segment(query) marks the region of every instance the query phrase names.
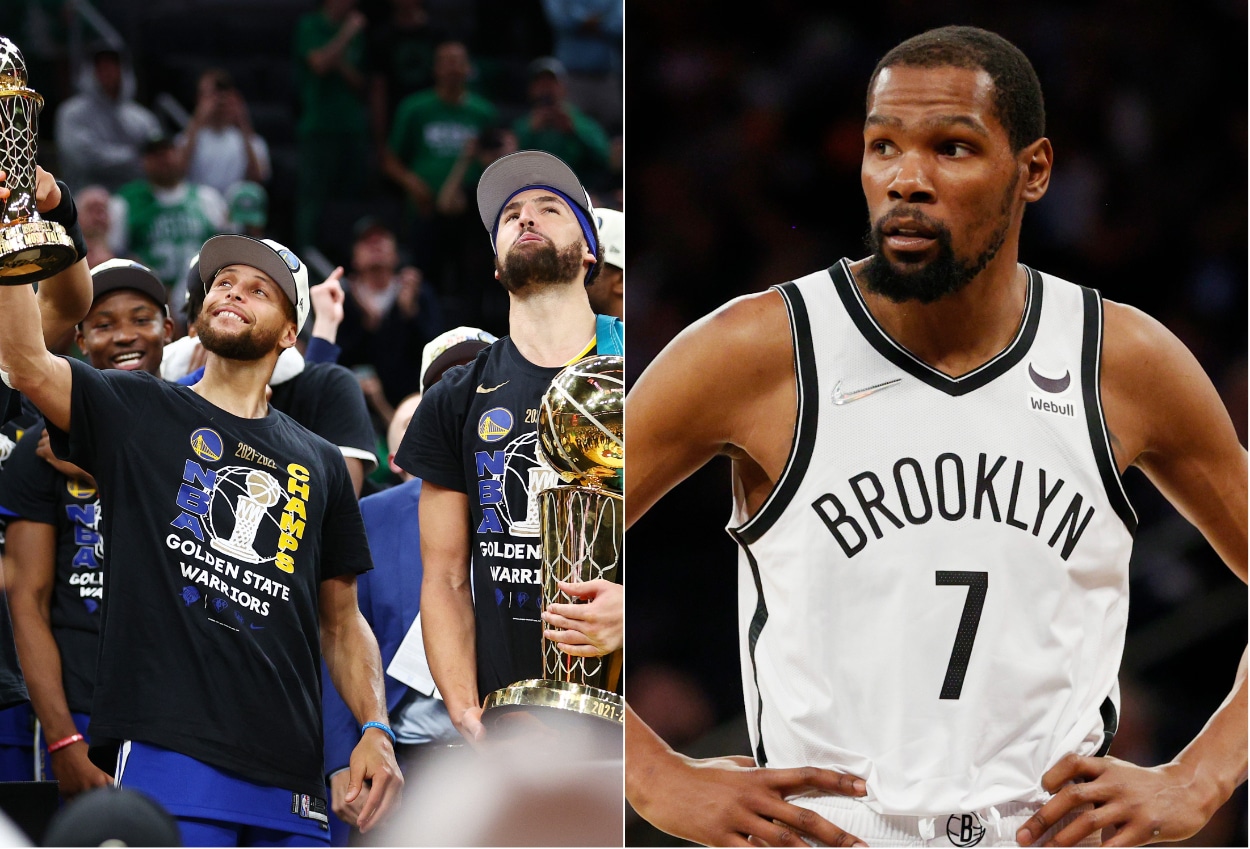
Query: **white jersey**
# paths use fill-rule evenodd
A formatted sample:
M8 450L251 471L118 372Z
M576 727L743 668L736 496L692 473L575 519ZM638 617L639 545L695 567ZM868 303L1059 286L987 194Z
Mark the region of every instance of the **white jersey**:
M867 779L867 805L880 813L926 816L1046 799L1040 778L1064 753L1105 754L1119 713L1117 683L1128 613L1128 564L1136 518L1121 485L1102 412L1099 381L1103 305L1099 293L1029 269L1024 319L1012 343L989 362L962 377L951 378L920 361L891 339L869 314L844 260L832 268L777 287L787 303L794 340L799 408L792 450L782 477L758 513L730 532L739 545L741 659L751 744L759 764L779 768L809 765L844 771Z

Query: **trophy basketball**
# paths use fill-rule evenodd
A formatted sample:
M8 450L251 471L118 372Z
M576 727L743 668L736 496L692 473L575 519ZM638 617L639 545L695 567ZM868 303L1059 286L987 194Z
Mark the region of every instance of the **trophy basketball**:
M27 86L27 69L21 53L12 41L0 35L0 168L7 176L4 184L11 193L0 214L0 285L17 285L36 282L54 275L76 262L78 257L72 240L61 224L41 219L36 209L36 177L37 117L44 103L43 97Z
M593 356L569 365L556 376L542 400L538 418L538 455L564 481L539 493L543 610L551 603L575 603L580 601L560 591L557 581L572 583L601 579L621 583L624 524L623 358L619 356ZM484 702L483 721L493 725L511 712L526 711L553 722L585 720L593 726L623 729L624 701L617 691L623 658L620 650L599 657L579 657L563 653L553 641L542 638L543 678L523 680L489 694Z

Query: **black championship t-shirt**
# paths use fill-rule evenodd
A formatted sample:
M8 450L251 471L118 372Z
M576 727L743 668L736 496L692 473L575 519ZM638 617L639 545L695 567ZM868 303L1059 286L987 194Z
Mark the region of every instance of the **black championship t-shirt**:
M368 570L372 565L358 505L339 449L274 408L262 419L240 419L197 396L192 390L143 373L96 370L73 360L72 427L68 435L49 425L53 451L94 475L100 491L107 563L100 654L90 728L92 761L111 773L120 741L131 739L162 746L267 785L324 797L318 599L321 580Z
M560 481L554 472L537 462L537 418L540 401L561 368L540 368L524 359L508 336L480 352L471 363L449 369L425 395L405 433L394 462L421 479L468 495L472 541L472 574L475 614L478 688L481 697L523 679L542 678L541 563L538 493Z
M91 481L66 477L35 453L44 429L41 424L26 429L0 475L0 505L21 519L53 526L56 530L55 571L50 613L51 628L61 659L63 689L71 712L90 713L98 650L100 611L103 599L104 567L99 498Z
M15 646L7 595L0 592L0 710L26 703L29 699ZM21 404L22 396L0 382L0 479L4 474L4 468L24 430L40 420L34 413L24 411ZM4 517L0 515L0 552L4 544Z

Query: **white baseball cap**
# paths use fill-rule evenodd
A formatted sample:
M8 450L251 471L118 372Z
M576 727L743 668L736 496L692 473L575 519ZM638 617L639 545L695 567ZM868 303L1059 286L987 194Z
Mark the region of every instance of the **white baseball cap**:
M460 326L439 335L424 346L422 355L421 368L420 390L423 394L440 378L445 371L453 366L469 362L482 350L498 340L493 334L476 327Z
M616 209L599 207L593 210L603 247L604 255L604 262L625 270L625 228L624 213Z
M220 269L235 264L250 266L263 272L275 281L295 306L297 331L302 328L309 313L309 290L307 268L291 250L271 239L257 239L246 235L224 234L211 237L205 242L199 254L199 272L202 283L210 284Z

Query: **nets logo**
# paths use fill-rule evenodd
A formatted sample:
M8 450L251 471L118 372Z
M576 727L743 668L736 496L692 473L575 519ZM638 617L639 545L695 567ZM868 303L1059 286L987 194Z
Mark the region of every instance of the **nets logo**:
M963 847L975 846L980 843L985 833L985 829L976 813L952 814L948 820L946 829L949 840L954 846Z
M223 452L223 442L220 436L214 430L207 428L199 428L191 434L191 446L195 454L203 460L214 461L221 459Z
M480 438L486 442L495 442L506 436L512 429L514 422L513 416L509 410L501 407L489 410L484 413L479 421L477 431Z

